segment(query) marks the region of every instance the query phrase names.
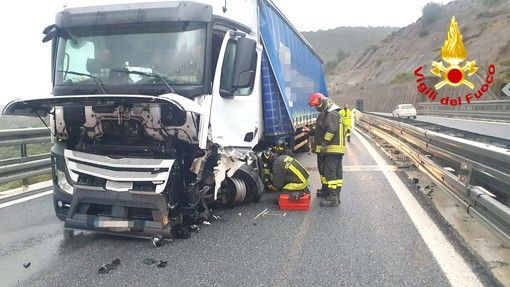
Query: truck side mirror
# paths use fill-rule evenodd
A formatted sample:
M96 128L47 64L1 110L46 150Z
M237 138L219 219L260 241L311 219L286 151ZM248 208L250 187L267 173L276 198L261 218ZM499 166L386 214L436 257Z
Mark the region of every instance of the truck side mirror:
M235 60L232 86L238 89L241 88L247 88L252 86L254 82L256 70L256 61L257 57L256 48L256 43L254 40L243 37L238 39L238 49Z

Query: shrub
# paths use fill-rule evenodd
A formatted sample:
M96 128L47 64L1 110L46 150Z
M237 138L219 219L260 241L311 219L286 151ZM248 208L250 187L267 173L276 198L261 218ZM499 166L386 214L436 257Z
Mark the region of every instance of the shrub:
M404 73L397 74L391 81L391 84L395 84L402 83L410 81L413 81L415 78L413 74L408 72L404 72Z
M441 17L441 4L433 2L429 2L423 7L422 12L423 24L427 25L435 21Z

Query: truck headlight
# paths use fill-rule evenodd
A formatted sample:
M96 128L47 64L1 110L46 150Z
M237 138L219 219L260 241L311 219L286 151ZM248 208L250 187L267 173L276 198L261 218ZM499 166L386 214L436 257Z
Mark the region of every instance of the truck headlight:
M64 172L58 169L56 169L57 183L60 189L70 194L73 194L73 187L69 184L67 180Z

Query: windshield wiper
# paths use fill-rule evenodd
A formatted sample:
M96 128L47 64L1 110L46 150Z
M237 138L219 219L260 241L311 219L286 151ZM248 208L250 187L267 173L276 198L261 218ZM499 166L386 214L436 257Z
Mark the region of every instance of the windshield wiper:
M153 77L157 78L164 82L165 84L172 93L176 93L174 89L171 86L166 80L164 77L159 74L155 73L148 73L139 71L135 71L116 69L111 69L111 71L120 72L130 74L143 75L141 76Z
M96 84L101 90L104 93L102 94L107 94L106 90L104 89L102 81L97 77L90 74L83 73L71 71L58 70L58 72L67 73L80 76L84 76L92 78Z

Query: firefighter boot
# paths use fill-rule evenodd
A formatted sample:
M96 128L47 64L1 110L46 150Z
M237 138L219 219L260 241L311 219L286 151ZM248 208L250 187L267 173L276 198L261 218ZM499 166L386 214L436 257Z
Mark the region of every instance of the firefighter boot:
M327 197L328 193L327 192L328 188L327 184L323 184L321 189L317 189L317 197Z
M338 200L336 192L334 189L329 189L328 187L328 196L324 199L320 201L320 206L323 207L334 207L338 206Z
M342 187L338 187L335 191L336 192L338 204L342 203L341 202L340 196L341 188Z

